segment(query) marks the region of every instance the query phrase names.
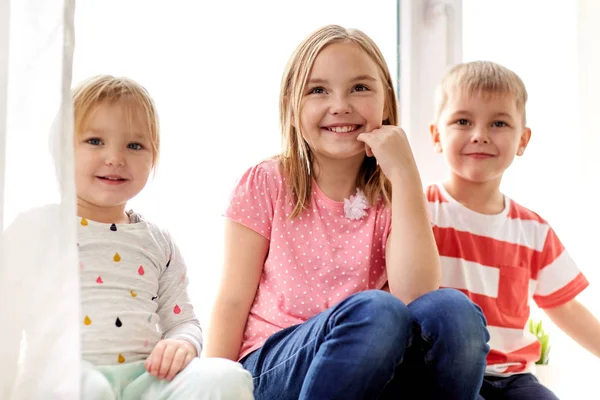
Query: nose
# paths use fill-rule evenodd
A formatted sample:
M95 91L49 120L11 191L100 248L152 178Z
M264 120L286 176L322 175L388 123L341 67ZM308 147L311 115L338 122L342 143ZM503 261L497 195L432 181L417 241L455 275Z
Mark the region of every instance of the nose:
M125 165L125 158L124 151L121 149L107 149L107 151L105 157L105 164L108 166L117 167L121 167Z
M489 144L490 142L487 130L482 128L477 128L472 130L471 143L476 144Z
M348 114L352 113L352 108L351 104L349 100L344 94L339 94L331 97L330 110L331 114L337 115L342 114Z

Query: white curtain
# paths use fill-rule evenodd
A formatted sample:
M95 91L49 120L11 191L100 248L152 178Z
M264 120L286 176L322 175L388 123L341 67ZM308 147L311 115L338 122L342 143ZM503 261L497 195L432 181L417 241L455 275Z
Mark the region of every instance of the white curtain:
M0 267L0 399L79 399L79 289L76 238L73 166L71 82L74 0L0 0L0 205L0 224L2 228Z

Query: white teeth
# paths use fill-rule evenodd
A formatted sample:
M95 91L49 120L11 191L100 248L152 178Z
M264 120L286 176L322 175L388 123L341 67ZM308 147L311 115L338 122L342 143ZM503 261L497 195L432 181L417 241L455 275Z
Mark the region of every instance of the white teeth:
M350 125L346 126L342 126L332 127L328 128L330 131L338 133L346 133L354 130L357 129L357 125Z

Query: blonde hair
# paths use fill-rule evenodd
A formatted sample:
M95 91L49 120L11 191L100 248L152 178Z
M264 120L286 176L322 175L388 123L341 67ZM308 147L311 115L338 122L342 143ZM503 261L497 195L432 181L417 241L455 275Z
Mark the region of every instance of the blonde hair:
M114 77L110 75L99 75L88 78L79 84L72 90L74 110L74 128L76 136L82 134L90 117L102 103L114 104L118 103L124 107L129 121L133 120L134 115L141 114L146 124L148 136L150 140L153 159L153 168L157 164L160 146L159 127L159 120L154 102L146 89L132 79L124 77Z
M435 121L437 122L441 113L447 102L450 94L458 91L464 93L469 96L476 95L511 95L514 97L518 111L522 113L524 124L526 120L526 113L525 108L528 96L524 83L516 73L509 69L499 64L488 61L475 61L473 62L463 63L453 66L446 74L442 80L436 91L435 98Z
M285 177L295 198L295 207L290 217L295 217L306 207L311 197L312 183L311 174L313 159L310 148L299 131L301 106L308 77L316 59L321 50L332 43L346 42L358 45L376 64L383 80L386 97L384 114L389 117L382 123L396 126L398 122L398 110L392 79L383 55L375 43L366 34L356 29L349 29L336 25L327 25L315 31L298 46L290 58L284 73L281 86L279 108L282 133L282 152L279 157ZM382 196L389 204L391 197L391 184L383 173L373 157L365 157L357 178L356 184L365 194L371 205L376 203Z

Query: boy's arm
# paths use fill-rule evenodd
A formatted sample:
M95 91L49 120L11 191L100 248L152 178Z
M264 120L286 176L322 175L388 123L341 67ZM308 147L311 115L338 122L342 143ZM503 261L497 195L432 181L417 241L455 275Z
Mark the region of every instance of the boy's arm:
M583 347L598 357L600 357L600 321L594 317L589 310L575 299L574 299L562 305L554 308L543 309L546 313L557 326Z

